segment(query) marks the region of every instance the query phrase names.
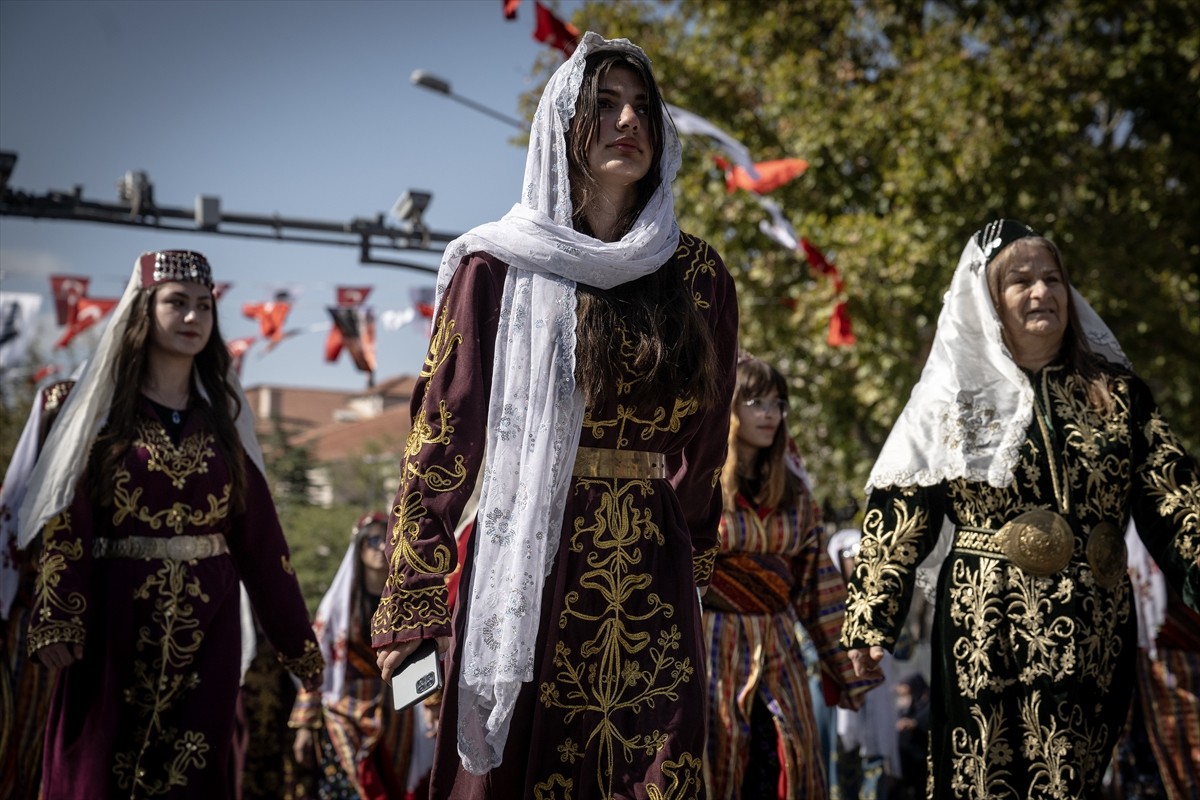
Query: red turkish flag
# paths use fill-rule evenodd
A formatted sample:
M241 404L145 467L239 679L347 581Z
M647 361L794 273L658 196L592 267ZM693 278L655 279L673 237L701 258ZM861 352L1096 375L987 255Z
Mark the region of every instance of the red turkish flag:
M62 337L56 344L54 349L61 349L66 347L74 337L91 327L98 322L117 305L119 299L103 299L79 297L75 306L75 315L67 330Z
M801 238L800 245L811 268L818 273L830 277L834 282L835 291L840 293L844 287L840 274L837 268L829 262L822 253L805 238Z
M261 335L277 345L284 335L284 325L290 310L291 304L286 293L282 293L272 302L243 304L243 316L259 321Z
M254 335L231 340L226 343L227 349L231 357L234 370L237 375L241 375L242 362L245 354L257 339Z
M845 301L836 303L829 325L827 335L827 343L833 346L848 346L856 343L856 338L852 330L851 320L847 310Z
M57 324L61 326L71 324L75 318L77 299L86 296L90 281L88 277L63 275L50 275L50 279L55 306Z
M50 376L60 372L60 367L56 364L47 364L42 366L29 378L29 382L34 385L39 384Z
M348 286L339 286L336 288L337 298L337 305L342 306L358 306L363 304L371 292L373 288L372 286L360 286L356 287Z
M517 8L522 0L502 0L503 6L503 13L506 20L515 20L517 17Z
M535 0L536 26L532 37L538 41L560 50L568 57L574 52L580 33L574 26L560 19L541 3Z
M715 157L716 164L725 171L727 192L732 193L740 188L762 195L767 194L791 181L805 172L809 163L802 159L792 158L761 162L754 165L759 176L756 180L741 166L732 165L723 158Z

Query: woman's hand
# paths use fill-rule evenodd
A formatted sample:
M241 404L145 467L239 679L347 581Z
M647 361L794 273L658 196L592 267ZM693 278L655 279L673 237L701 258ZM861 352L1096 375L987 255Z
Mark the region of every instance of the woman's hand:
M880 664L886 652L882 646L876 645L869 648L857 648L849 650L848 654L853 665L857 677L870 679L875 678L883 679L884 675Z
M394 672L420 644L421 638L379 647L376 651L377 665L380 670L382 680L386 683L390 681ZM438 636L436 641L439 654L444 654L450 648L450 636Z
M311 728L301 727L296 730L293 746L293 755L296 763L309 768L319 762L319 758L317 738Z
M52 669L61 669L83 658L83 644L68 644L59 642L49 645L37 651L35 655L40 662L45 666Z

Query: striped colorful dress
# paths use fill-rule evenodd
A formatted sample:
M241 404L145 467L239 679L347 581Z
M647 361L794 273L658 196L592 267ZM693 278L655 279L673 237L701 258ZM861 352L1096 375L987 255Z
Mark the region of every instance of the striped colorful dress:
M739 493L735 508L724 512L720 526L720 548L704 603L703 627L708 666L709 728L705 780L711 800L739 799L753 743L751 717L757 697L772 714L781 769L778 797L784 800L826 797L825 759L820 749L807 675L796 630L802 624L817 647L828 700L843 693L862 694L874 684L855 679L853 668L839 643L846 596L843 580L826 553L818 511L808 491L802 487L791 509L756 508Z

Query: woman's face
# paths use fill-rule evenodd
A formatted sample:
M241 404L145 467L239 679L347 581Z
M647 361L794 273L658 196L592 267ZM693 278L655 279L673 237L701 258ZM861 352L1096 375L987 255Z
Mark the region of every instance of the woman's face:
M1032 349L1043 349L1048 345L1056 346L1061 343L1067 327L1069 309L1068 290L1060 268L1052 254L1043 247L1030 246L1018 251L1000 281L1000 296L997 302L999 314L1010 345L1017 351Z
M167 356L193 358L202 351L209 341L214 325L213 299L211 290L197 283L187 282L164 282L157 287L152 303L153 321L151 336L151 349Z
M387 564L384 552L384 541L386 529L384 524L372 523L364 534L364 540L360 549L360 558L364 567L369 570L386 570Z
M645 84L634 69L622 65L614 65L601 80L597 89L597 126L588 149L588 166L603 191L611 197L619 197L634 189L636 185L648 172L654 155L648 116L649 112L648 97Z
M760 449L771 446L786 413L786 403L780 399L779 394L774 388L767 393L757 397L744 398L734 405L739 424L738 433L739 444Z

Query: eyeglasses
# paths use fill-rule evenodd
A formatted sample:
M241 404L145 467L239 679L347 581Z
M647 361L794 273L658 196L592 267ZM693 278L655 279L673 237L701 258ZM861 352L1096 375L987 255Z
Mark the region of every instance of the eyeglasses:
M769 411L778 411L781 416L787 416L789 409L789 405L787 401L780 398L772 399L759 397L747 399L742 401L743 407L754 412L765 413Z

